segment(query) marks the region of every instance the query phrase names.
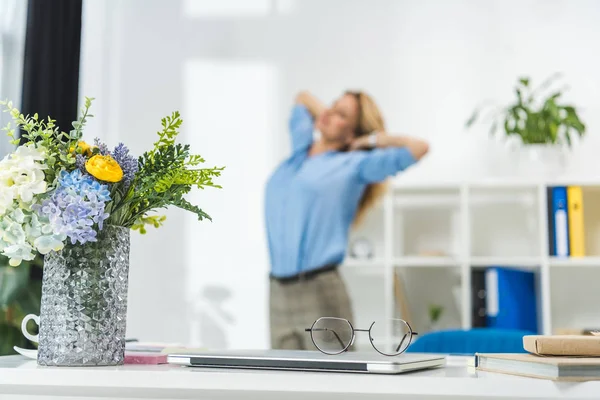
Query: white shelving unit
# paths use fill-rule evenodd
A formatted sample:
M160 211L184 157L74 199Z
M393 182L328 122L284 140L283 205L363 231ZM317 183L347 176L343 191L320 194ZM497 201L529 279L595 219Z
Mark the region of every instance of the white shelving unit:
M430 270L432 274L446 272L443 279L449 280L448 276L456 276L460 293L454 293L458 309L457 328L469 329L471 325L471 269L493 266L512 267L536 272L537 282L538 325L544 334L550 334L561 326L553 326L552 319L553 298L558 295L563 277L558 278L558 283L551 282L551 275L572 268L584 267L590 271L597 266L600 273L600 242L590 257L574 258L549 257L546 189L550 186L582 185L584 192L584 207L588 207L585 198L585 192L600 194L600 180L573 179L552 181L492 180L465 183L423 184L404 184L399 181L395 182L376 213L371 217L376 218L365 228L352 233L351 240L360 236L369 238L377 248L373 259L359 260L347 257L344 266L355 273L364 271L373 276L379 276L383 284L383 316L390 318L394 316L397 308L394 296L394 271L419 271ZM431 281L440 287L445 283L435 278ZM427 296L427 290L417 290L421 296ZM591 222L600 228L600 219ZM600 312L596 312L599 318L596 326L600 326ZM405 285L409 286L413 283L405 280ZM433 251L440 255L428 255ZM438 243L441 249L435 248Z

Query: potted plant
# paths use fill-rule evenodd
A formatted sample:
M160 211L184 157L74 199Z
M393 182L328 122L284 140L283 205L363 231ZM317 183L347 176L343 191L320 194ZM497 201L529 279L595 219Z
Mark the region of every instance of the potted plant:
M579 117L575 106L561 102L565 88L551 90L553 84L560 77L561 73L555 73L534 89L528 76L519 78L514 89L515 100L506 106L500 107L495 106L487 116L483 118L483 111L490 108L487 104L476 109L466 123L467 128L472 126L476 121L488 117L491 123L490 134L494 135L500 130L509 138L517 139L518 147L518 164L520 173L539 174L547 175L561 173L565 167L564 151L571 147L574 136L583 137L586 131L586 127Z
M6 129L17 149L0 161L0 255L7 256L10 267L3 267L3 275L23 286L28 270L22 269L40 254L44 255L40 316L30 313L23 318L24 324L31 318L39 324L39 337L26 333L27 338L38 342L37 362L41 365L64 366L121 365L124 360L129 262L130 230L140 230L143 234L145 225L162 226L165 217L153 214L158 209L175 206L195 214L199 220L211 219L205 212L184 198L193 188L220 187L212 181L221 174L222 168L202 168L203 158L191 153L190 145L176 143L182 121L178 111L162 119L162 127L152 148L137 158L121 143L112 149L97 139L93 146L82 139L92 100L87 97L80 116L68 133L60 131L51 118L44 120L35 115L25 116L9 102L4 105L23 134L18 139L10 125ZM14 317L19 308L3 308L12 310L9 327L14 327ZM7 299L2 302L8 304L14 299Z
M443 313L444 309L444 307L440 305L434 304L430 304L428 307L428 313L430 324L429 329L432 331L438 330L440 329L439 325L439 321Z

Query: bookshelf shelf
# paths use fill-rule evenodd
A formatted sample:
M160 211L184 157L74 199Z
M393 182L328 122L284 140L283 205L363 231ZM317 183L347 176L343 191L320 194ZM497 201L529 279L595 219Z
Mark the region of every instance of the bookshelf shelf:
M549 264L552 267L596 267L600 268L600 257L591 256L587 257L570 257L566 258L558 257L550 257Z
M461 263L456 259L452 257L441 257L415 256L411 257L409 256L407 257L398 257L394 258L393 262L394 266L399 267L448 267L453 268L460 267Z
M502 193L487 193L483 194L477 193L472 193L470 196L470 205L475 207L493 205L507 204L508 205L516 205L533 206L535 201L535 195L532 190L531 193L522 193L516 194L509 191L505 191Z
M362 268L366 269L373 268L383 268L385 265L385 260L382 258L362 259L358 259L347 257L343 263L343 266L350 268Z
M473 189L487 188L492 189L522 189L529 188L533 189L540 186L567 186L571 185L575 186L596 187L600 188L600 177L561 177L554 179L539 180L535 179L503 178L496 178L484 179L466 182L457 181L455 182L411 182L406 180L401 176L394 180L392 184L393 189L405 192L408 191L425 191L448 190L454 190L463 187L467 187Z
M600 178L562 177L554 180L508 179L490 179L471 182L450 182L432 183L395 180L381 205L377 222L371 225L368 233L360 233L378 244L378 258L364 261L348 259L343 263L360 271L368 270L373 274L381 274L383 284L382 299L385 303L383 314L388 317L398 316L399 304L394 291L394 275L401 272L412 315L421 319L415 322L417 329L427 328L427 308L432 304L443 304L448 309L454 308L457 319L451 327L467 329L471 328L473 315L471 285L473 271L495 266L535 272L537 302L540 334L553 334L552 313L560 312L556 318L562 322L573 316L564 317L562 290L576 290L560 275L569 276L568 267L586 268L578 271L594 273L594 268L600 267L600 238L600 209L589 212L595 203L600 204ZM548 219L548 188L557 186L582 186L586 232L586 251L592 256L564 258L549 256ZM426 256L412 255L426 252L446 254L442 256ZM442 290L450 294L444 299L440 298ZM552 283L550 278L552 271L557 274Z
M448 208L459 207L460 201L457 194L439 194L434 197L428 194L418 194L394 199L394 207L404 209L417 208L421 209L428 208Z
M524 268L539 267L542 263L541 257L480 257L476 256L470 258L470 265L473 267L484 267L497 266L518 268L522 267Z

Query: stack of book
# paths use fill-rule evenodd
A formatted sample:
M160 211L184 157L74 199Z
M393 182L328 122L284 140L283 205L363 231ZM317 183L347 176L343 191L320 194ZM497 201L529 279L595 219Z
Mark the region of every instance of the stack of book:
M476 368L481 371L502 373L507 374L559 381L577 381L600 380L600 358L596 357L543 357L531 354L524 353L518 354L478 354L476 357Z
M588 336L532 335L523 337L524 349L529 353L513 354L508 353L500 354L476 354L475 363L477 370L561 381L579 381L600 380L600 336Z

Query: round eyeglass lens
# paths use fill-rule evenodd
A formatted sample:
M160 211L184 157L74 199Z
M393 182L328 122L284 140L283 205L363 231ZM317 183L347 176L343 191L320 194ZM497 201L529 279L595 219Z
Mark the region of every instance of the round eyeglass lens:
M369 333L371 341L376 350L383 354L391 356L403 353L408 347L412 338L412 332L409 326L404 320L398 319L392 319L385 321L377 321L372 325ZM391 331L391 336L387 333Z
M313 341L316 347L321 351L328 354L337 354L342 352L348 348L352 342L353 332L352 327L348 321L340 318L325 317L317 320L313 326L311 333Z

